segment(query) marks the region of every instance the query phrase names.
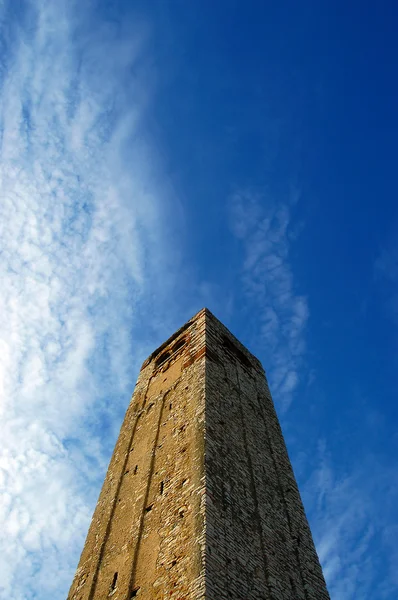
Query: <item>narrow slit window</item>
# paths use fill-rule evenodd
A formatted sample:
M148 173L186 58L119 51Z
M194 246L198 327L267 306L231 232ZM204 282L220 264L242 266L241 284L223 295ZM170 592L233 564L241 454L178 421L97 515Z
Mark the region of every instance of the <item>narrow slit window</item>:
M164 489L164 483L165 482L161 481L160 486L160 493L162 496Z
M136 465L134 469L134 475L137 474L138 469L138 465Z
M110 592L113 592L116 588L118 576L118 572L115 572L113 578L110 588Z

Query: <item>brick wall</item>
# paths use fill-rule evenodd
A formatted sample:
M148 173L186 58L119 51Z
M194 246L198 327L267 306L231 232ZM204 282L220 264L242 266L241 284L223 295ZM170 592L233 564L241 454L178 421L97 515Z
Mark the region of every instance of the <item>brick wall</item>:
M261 364L243 347L217 319L209 313L206 322L206 346L209 350L206 365L206 558L206 598L215 600L325 600L329 597L279 424Z
M175 335L144 363L114 451L68 599L73 600L102 600L109 597L115 600L129 600L136 597L150 600L168 598L200 600L204 598L204 575L203 571L205 498L204 491L204 438L205 312L201 313Z

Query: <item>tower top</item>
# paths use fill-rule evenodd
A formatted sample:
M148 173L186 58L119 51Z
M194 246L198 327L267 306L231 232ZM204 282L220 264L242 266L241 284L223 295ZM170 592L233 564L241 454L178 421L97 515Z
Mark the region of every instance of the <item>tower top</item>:
M205 353L211 353L212 340L211 331L215 329L222 335L224 345L230 348L231 352L235 353L243 363L251 366L260 372L264 372L264 368L258 358L249 351L213 313L205 306L192 317L164 342L157 348L152 353L142 364L141 371L145 368L161 354L173 351L174 346L182 347L181 340L189 341L190 337L189 332L194 325L199 322L204 322L204 327L203 331L204 337Z

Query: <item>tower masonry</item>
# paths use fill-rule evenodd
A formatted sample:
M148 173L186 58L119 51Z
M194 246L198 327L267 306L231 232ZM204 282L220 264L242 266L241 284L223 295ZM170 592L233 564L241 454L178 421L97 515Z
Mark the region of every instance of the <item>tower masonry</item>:
M260 363L208 310L203 309L171 337L144 362L113 454L67 600L131 600L137 597L142 600L328 600L329 596L263 369Z

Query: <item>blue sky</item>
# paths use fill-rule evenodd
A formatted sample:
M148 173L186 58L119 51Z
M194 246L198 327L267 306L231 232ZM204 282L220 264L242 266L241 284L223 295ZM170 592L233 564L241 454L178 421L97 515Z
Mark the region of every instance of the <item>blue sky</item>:
M227 1L77 2L73 0L1 1L0 110L0 417L3 423L0 456L0 598L61 600L66 597L113 446L142 360L201 307L207 306L263 361L333 600L398 598L398 475L397 466L398 302L397 103L397 7L395 2L293 2Z

